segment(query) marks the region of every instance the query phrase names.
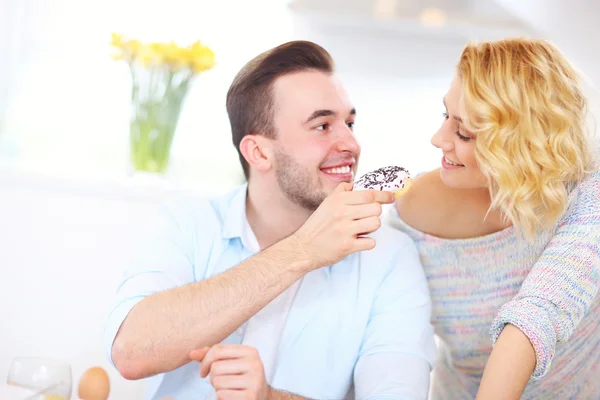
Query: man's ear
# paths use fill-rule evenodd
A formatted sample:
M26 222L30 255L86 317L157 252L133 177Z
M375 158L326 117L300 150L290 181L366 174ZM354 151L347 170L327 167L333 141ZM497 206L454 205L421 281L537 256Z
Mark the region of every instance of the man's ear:
M265 172L272 168L272 157L273 157L271 141L266 137L259 135L247 135L240 141L240 151L246 160L250 167L259 171Z

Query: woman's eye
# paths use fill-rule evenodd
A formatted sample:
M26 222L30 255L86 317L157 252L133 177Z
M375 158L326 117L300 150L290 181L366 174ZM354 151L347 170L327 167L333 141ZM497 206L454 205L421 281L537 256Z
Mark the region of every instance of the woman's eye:
M471 140L472 139L468 137L461 134L459 133L461 132L457 131L456 134L461 141L467 142Z

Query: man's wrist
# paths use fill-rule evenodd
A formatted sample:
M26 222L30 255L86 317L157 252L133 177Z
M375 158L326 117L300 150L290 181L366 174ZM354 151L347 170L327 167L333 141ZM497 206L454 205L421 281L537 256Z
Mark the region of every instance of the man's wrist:
M288 264L289 271L303 275L311 271L320 267L307 249L307 246L295 233L276 244L277 250L283 252L282 256L289 261Z
M267 389L267 396L266 400L277 400L276 394L277 395L276 391L270 386L268 384Z

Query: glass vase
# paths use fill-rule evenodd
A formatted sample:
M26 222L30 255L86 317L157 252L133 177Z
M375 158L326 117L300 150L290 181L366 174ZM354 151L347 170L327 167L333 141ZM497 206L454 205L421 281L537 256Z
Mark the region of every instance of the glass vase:
M165 173L169 164L172 144L184 102L188 92L191 75L185 71L177 72L162 68L154 68L132 67L132 87L130 133L130 154L133 170L159 174Z

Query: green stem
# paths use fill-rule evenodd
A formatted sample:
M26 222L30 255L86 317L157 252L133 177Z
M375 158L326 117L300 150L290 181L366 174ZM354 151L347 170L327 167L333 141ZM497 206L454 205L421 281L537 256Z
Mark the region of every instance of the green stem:
M145 82L151 87L156 84L163 86L152 90L148 90L148 97L143 99L139 97L140 88L134 83L132 98L132 111L134 115L131 122L131 156L135 169L160 173L165 171L168 165L171 147L181 111L183 101L187 93L189 80L182 82L178 85L174 85L176 73L166 71L157 78L151 71L149 79ZM161 96L162 90L156 90L165 88Z

